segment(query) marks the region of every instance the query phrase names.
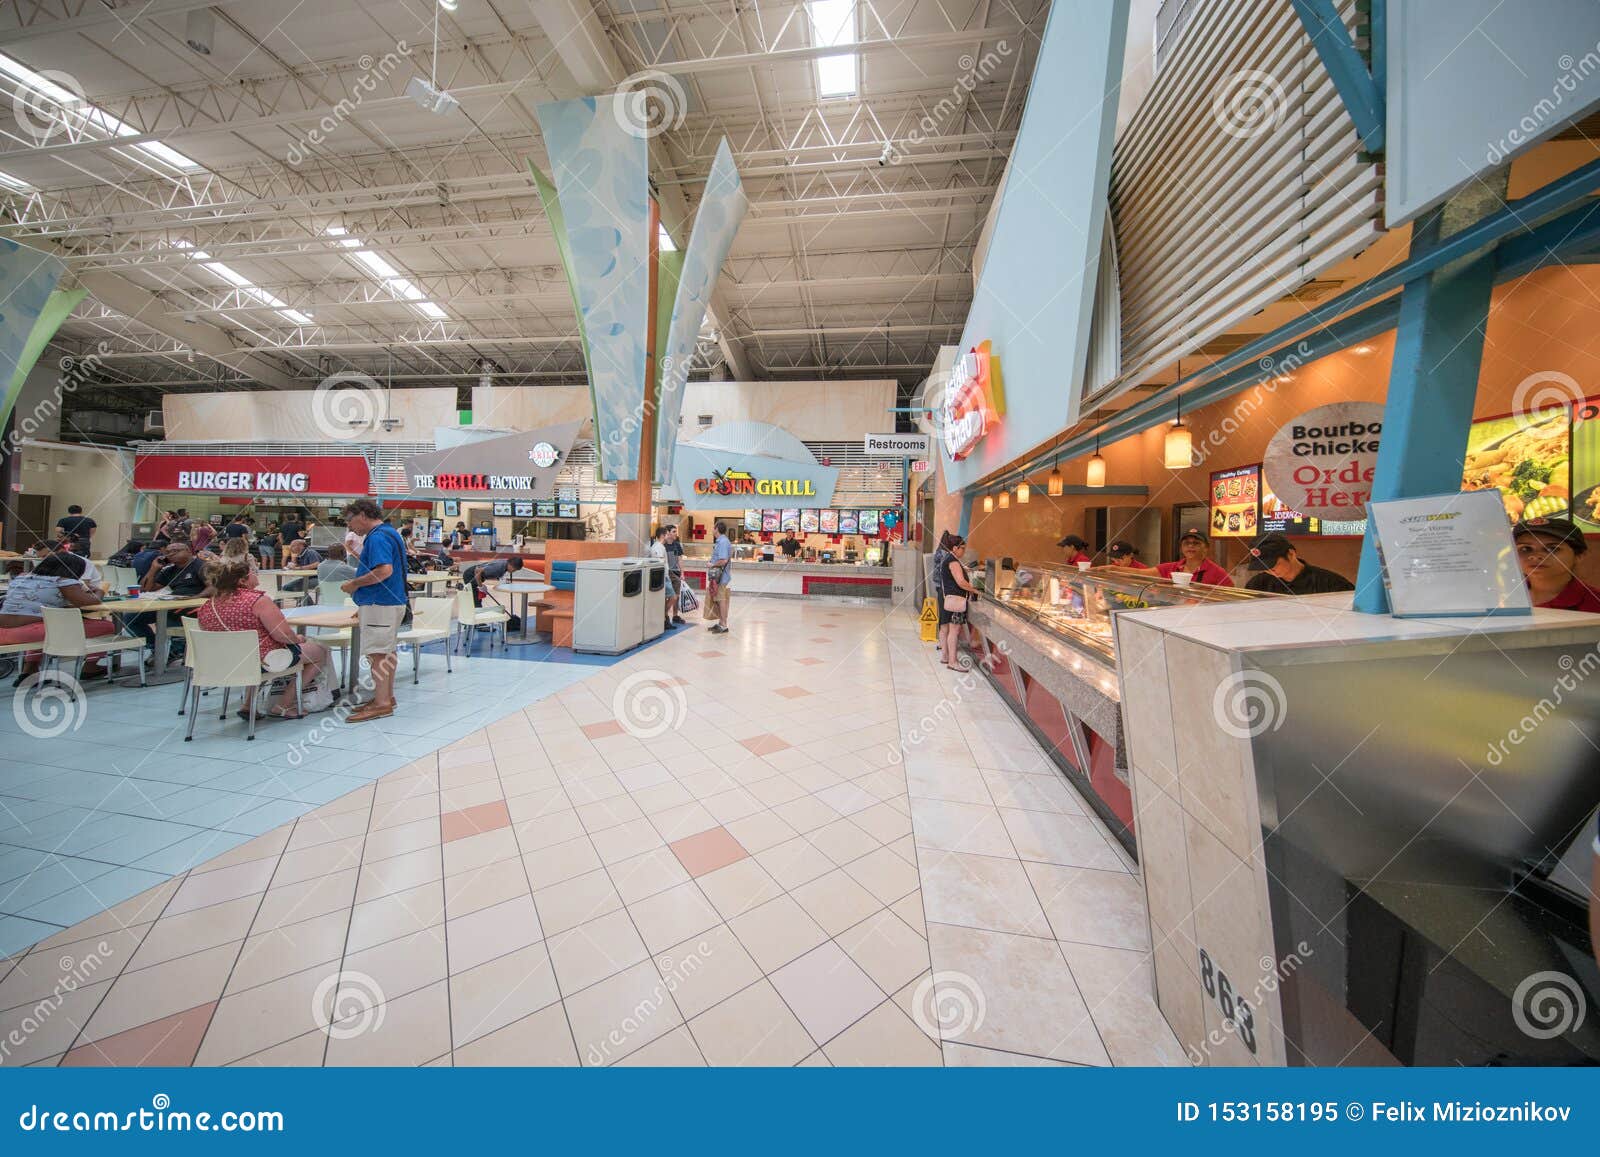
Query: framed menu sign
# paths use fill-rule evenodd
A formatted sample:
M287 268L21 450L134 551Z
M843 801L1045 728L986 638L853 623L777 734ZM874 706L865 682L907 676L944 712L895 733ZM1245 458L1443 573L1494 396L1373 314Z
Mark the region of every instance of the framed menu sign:
M1212 473L1210 477L1210 536L1215 537L1254 538L1258 532L1261 470L1259 463Z
M1577 526L1587 533L1600 533L1600 397L1584 399L1573 404L1571 440L1571 480L1572 492L1571 513Z
M1368 507L1392 614L1398 618L1531 614L1531 600L1517 557L1500 490L1483 490L1370 503Z
M830 508L821 510L820 515L820 529L823 534L839 534L839 510Z

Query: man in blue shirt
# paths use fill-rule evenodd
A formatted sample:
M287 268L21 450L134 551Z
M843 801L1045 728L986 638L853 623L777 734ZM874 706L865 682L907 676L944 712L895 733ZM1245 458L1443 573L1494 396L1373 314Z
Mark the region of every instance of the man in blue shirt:
M353 723L391 716L395 709L393 684L396 664L397 637L408 605L406 547L398 532L383 519L376 501L363 498L350 502L343 511L348 528L365 538L354 578L343 583L341 589L350 594L358 612L362 655L367 657L373 678L373 697L347 718Z
M708 570L708 596L717 612L719 622L709 629L711 633L728 633L728 625L732 554L731 543L727 535L725 522L717 521L715 525L715 538Z

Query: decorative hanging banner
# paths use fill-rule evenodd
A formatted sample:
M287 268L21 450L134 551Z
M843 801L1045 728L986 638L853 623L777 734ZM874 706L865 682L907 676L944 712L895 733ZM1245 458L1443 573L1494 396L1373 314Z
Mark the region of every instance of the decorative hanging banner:
M6 382L6 392L0 403L0 424L10 415L27 374L58 327L84 295L82 290L51 297L65 267L57 257L0 238L0 382Z
M585 367L589 378L592 410L598 412L594 391L592 362L587 334L583 321L582 307L578 294L576 273L566 231L565 220L556 186L529 160L527 164L533 177L542 206L551 225L558 253L568 284L572 300Z
M659 405L656 432L656 482L664 483L672 479L681 408L692 356L716 280L749 204L725 137L719 144L686 248L668 338L663 352Z
M632 480L638 476L640 434L649 374L647 352L650 270L648 139L628 126L627 118L616 108L617 94L541 104L535 109L550 157L570 258L570 273L587 342L587 357L595 414L595 436L602 477L609 481Z

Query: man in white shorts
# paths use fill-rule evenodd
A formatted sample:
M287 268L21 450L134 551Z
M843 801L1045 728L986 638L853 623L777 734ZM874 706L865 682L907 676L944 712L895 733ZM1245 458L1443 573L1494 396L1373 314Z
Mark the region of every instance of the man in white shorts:
M391 716L395 711L394 684L399 631L407 608L406 547L399 533L382 518L380 507L372 499L357 499L345 507L344 514L348 527L364 538L355 577L341 585L358 609L362 655L368 658L373 680L373 697L350 715L347 721L355 723Z

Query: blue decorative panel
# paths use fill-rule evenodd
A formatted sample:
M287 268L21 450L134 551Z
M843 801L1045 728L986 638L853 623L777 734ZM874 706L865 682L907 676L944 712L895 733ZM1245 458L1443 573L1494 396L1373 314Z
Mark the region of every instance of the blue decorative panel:
M46 308L52 293L64 270L63 262L53 256L0 237L0 383L6 383L6 394L0 405L0 423L9 414L28 370L43 348L43 342L37 342L30 348L29 339ZM63 298L48 331L42 337L47 341L61 321L82 296L80 292L69 301ZM28 365L23 365L25 354L31 354Z

